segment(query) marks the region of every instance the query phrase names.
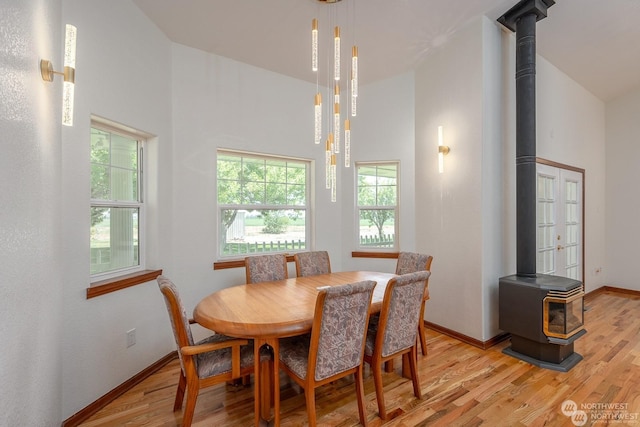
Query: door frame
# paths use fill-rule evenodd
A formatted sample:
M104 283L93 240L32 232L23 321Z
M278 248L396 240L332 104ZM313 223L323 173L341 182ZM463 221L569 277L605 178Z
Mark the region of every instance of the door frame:
M585 197L586 193L585 169L580 168L549 160L540 157L536 157L536 163L571 171L582 174L582 188L581 219L582 231L581 229L582 237L581 253L582 261L581 265L582 271L582 278L583 286L586 279L585 272L585 249L586 245L585 224L585 209L586 201Z

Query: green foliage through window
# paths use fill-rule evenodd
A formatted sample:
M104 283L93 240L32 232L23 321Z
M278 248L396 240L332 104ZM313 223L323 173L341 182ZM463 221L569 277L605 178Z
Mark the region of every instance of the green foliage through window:
M308 227L306 221L308 209L309 162L295 159L257 155L227 151L219 151L217 157L217 201L219 210L220 252L222 258L255 252L287 251L307 248L308 236Z
M398 185L397 181L398 169L397 163L360 163L356 165L357 171L357 182L358 228L359 244L360 248L396 248L397 225L396 221L397 211L397 197Z
M139 163L140 143L135 137L127 136L96 127L92 127L90 140L91 186L91 204L90 215L91 221L90 240L91 260L90 271L92 275L106 273L135 267L140 265L139 246L139 226L142 203L140 196L140 178Z

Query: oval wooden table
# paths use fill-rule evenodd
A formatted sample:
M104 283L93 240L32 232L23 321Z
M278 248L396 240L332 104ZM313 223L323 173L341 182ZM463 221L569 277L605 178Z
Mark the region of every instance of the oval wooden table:
M284 280L234 286L217 291L202 299L194 309L193 317L199 324L214 331L235 337L253 339L255 360L260 361L259 351L265 345L272 347L274 356L273 371L267 375L260 375L260 363L255 363L255 422L256 426L270 418L272 392L274 409L273 424L278 427L280 423L279 405L280 401L278 368L279 348L279 338L304 334L310 332L319 287L339 285L369 280L377 282L372 299L371 313L376 313L380 311L387 282L396 275L389 273L362 271L340 272L314 276L290 278ZM265 397L265 391L269 391L270 395Z

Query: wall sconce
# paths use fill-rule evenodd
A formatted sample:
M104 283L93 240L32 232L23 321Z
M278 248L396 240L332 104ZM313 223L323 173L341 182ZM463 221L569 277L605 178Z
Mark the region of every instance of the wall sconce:
M444 155L448 154L450 150L449 146L443 145L443 126L438 126L438 167L439 173L444 173Z
M74 94L75 72L76 48L76 27L67 23L65 34L64 71L60 72L54 71L51 61L43 59L40 62L41 75L44 81L52 82L55 74L62 75L64 80L63 87L62 124L68 126L73 126L73 120Z

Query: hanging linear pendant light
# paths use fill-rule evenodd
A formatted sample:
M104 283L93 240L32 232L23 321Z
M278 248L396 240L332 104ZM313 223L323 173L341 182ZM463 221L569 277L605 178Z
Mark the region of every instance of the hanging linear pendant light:
M344 126L344 167L350 167L350 151L351 139L350 120L346 118Z
M321 93L318 92L315 96L315 108L314 112L315 116L315 136L314 138L315 144L319 144L321 140L322 136L322 98Z
M354 45L352 48L352 54L351 77L351 115L355 117L357 113L356 103L356 99L358 95L358 48Z
M326 145L325 154L325 185L326 189L331 189L331 166L332 146L332 140L333 138L331 132L327 138L325 145Z
M341 47L340 34L340 29L337 25L334 29L334 80L339 81L340 79L340 51Z
M325 34L317 18L312 19L311 28L311 62L312 70L316 75L316 84L318 88L314 98L314 141L317 145L325 138L325 186L330 192L331 201L335 202L337 198L337 166L343 137L344 167L351 167L351 122L348 118L344 119L341 115L342 111L347 116L355 117L357 112L358 82L358 48L354 43L351 49L351 66L350 75L345 79L347 96L341 99L340 93L341 67L341 28L338 24L337 14L334 8L329 28L333 28L333 52L330 52L330 43L323 44L323 33L327 37L328 30ZM323 108L321 91L319 87L318 70L322 52L329 54L326 59L327 71L326 99L331 99L331 89L333 89L333 102L327 102L325 114L330 115L333 105L333 117L329 120L322 120ZM316 0L324 4L331 4L340 2L342 0ZM341 101L349 104L341 109ZM356 0L350 0L354 5ZM323 138L324 132L327 136Z
M337 179L336 162L337 164L336 158L336 154L331 155L331 200L332 202L336 202L337 198Z
M314 18L312 21L312 71L317 72L318 70L318 21Z
M334 103L334 121L333 125L334 141L334 153L340 153L340 141L341 143L340 136L340 121L341 123L340 114L340 103Z

